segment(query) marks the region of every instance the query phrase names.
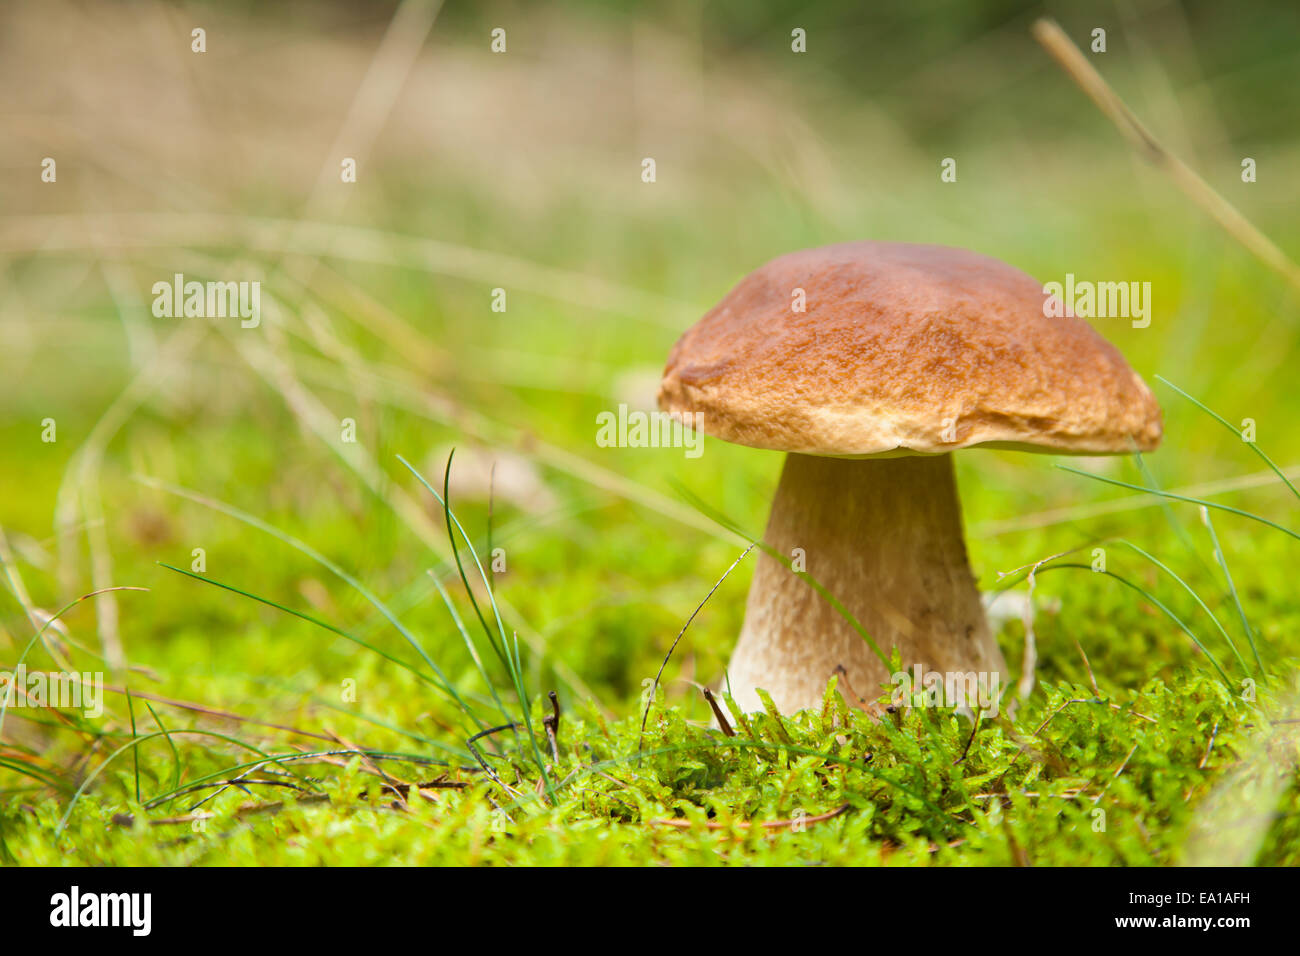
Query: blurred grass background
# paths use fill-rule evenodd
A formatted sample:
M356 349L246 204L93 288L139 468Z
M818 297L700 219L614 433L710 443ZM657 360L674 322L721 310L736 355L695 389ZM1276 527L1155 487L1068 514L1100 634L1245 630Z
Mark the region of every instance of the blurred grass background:
M1217 499L1293 525L1296 509L1246 446L1152 378L1160 373L1234 422L1255 419L1259 443L1283 466L1300 466L1296 292L1237 245L1124 142L1029 35L1034 18L1052 14L1085 50L1093 27L1106 28L1108 50L1089 59L1166 144L1294 258L1300 248L1300 9L1271 3L712 3L404 4L72 3L6 3L0 16L0 517L30 603L49 611L98 586L139 585L151 591L100 596L66 615L69 635L90 646L121 643L142 690L382 737L335 705L339 681L357 678L368 717L434 734L446 719L407 675L305 624L160 568L206 550L207 572L395 647L371 608L299 555L238 522L134 480L143 475L225 501L306 540L388 598L453 676L474 684L469 664L425 569L448 573L441 515L393 457L400 453L438 476L452 444L468 475L452 496L470 532L485 535L489 503L474 464L499 468L492 537L508 556L498 595L527 652L533 687L626 716L682 624L740 548L674 494L676 480L758 535L781 458L711 440L698 461L671 450L597 448L595 415L622 402L649 409L672 341L750 269L791 249L864 237L950 244L1000 257L1036 277L1152 282L1153 323L1095 320L1153 387L1166 410L1166 443L1147 463L1167 489L1246 480ZM1121 533L1190 573L1214 567L1208 544L1186 546L1156 503L1058 471L1052 458L979 450L957 456L973 566L987 588L1004 572L1107 535ZM1198 662L1195 650L1150 608L1099 579L1044 575L1036 594L1061 601L1039 624L1041 677L1088 683L1076 639L1105 686L1126 687ZM1217 527L1270 655L1298 652L1293 543L1223 517ZM708 710L687 681L716 682L739 628L750 569L742 566L700 615L668 673L667 698L701 720ZM151 316L153 282L187 278L263 281L263 325ZM23 647L30 634L21 601L7 594L0 605L0 650ZM1103 460L1084 467L1140 483L1131 462ZM1002 634L1009 661L1019 661L1020 624ZM338 181L343 157L358 159L358 182ZM339 441L341 419L356 419L358 443ZM507 29L507 53L489 51L492 28ZM807 54L791 53L792 28L807 30ZM57 159L57 183L40 182L44 156ZM939 181L944 157L957 159L958 182ZM1258 161L1258 183L1240 181L1245 156ZM207 53L190 52L192 28L206 29ZM657 182L641 182L642 158L656 159ZM58 442L41 442L43 419L57 421ZM492 312L492 289L506 289L507 311Z

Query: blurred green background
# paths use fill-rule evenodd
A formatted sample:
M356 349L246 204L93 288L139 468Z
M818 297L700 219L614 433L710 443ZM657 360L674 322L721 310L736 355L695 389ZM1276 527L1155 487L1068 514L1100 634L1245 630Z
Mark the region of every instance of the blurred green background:
M120 644L143 689L246 711L381 733L329 704L341 679L358 678L367 715L434 734L448 719L403 672L298 620L160 568L204 549L209 576L302 608L397 651L402 645L367 604L299 554L235 520L136 480L142 475L226 502L307 541L393 603L455 678L476 681L426 570L451 580L441 514L394 457L401 453L434 478L453 444L465 471L452 503L480 544L488 544L487 468L498 466L491 539L508 561L495 583L538 689L626 715L686 619L740 549L679 497L676 482L760 534L780 457L709 440L697 461L671 450L597 448L595 415L620 403L652 408L658 374L675 338L749 270L790 249L861 238L944 243L995 255L1037 277L1152 282L1152 325L1095 321L1153 387L1166 410L1166 444L1147 461L1162 486L1214 490L1223 502L1293 523L1294 504L1242 442L1152 378L1160 373L1235 423L1254 419L1260 444L1283 466L1300 465L1297 294L1142 160L1029 35L1035 18L1052 15L1085 50L1094 27L1107 30L1107 52L1087 56L1165 145L1286 251L1300 255L1300 7L1273 3L737 3L501 3L395 4L6 3L0 17L0 520L30 604L48 610L109 584L150 587L86 602L65 617L69 637L92 649ZM1059 471L1051 458L978 450L957 456L973 565L986 588L1008 571L1111 533L1122 533L1195 577L1214 561L1151 500ZM1045 575L1037 594L1060 602L1039 624L1041 676L1087 682L1076 639L1106 686L1134 686L1198 656L1148 605L1117 597L1107 581ZM1218 529L1271 654L1295 653L1298 618L1289 541L1224 518ZM713 595L666 674L668 699L703 721L707 709L688 681L716 682L739 628L750 570L744 566ZM263 281L263 325L152 316L150 287L179 271L189 278ZM29 636L21 599L0 597L0 651L11 657ZM1130 461L1098 459L1081 466L1131 483L1143 480ZM1012 620L1001 635L1009 662L1019 660L1020 624ZM344 157L357 159L357 183L339 181ZM57 159L57 183L40 181L45 156ZM1242 158L1257 160L1258 182L1241 181ZM807 53L791 52L793 28L807 30ZM957 182L940 182L945 157L957 159ZM193 28L206 29L206 53L191 52ZM495 27L506 29L506 53L489 49ZM44 419L57 421L57 442L41 442ZM357 443L340 440L345 418L356 420ZM641 181L643 158L655 158L656 182Z

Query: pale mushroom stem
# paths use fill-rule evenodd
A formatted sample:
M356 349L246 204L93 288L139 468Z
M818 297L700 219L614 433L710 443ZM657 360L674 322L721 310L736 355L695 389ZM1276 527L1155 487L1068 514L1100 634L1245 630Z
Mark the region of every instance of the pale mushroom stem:
M786 460L765 536L766 543L806 572L837 598L874 639L887 657L897 645L905 668L949 674L1005 675L1005 663L990 633L967 557L950 454L876 459L847 459L790 454ZM891 677L886 667L856 630L802 576L765 554L760 556L748 599L744 626L728 672L735 701L746 710L762 709L755 688L766 689L781 712L820 706L828 680L843 666L838 689L851 704L870 709Z

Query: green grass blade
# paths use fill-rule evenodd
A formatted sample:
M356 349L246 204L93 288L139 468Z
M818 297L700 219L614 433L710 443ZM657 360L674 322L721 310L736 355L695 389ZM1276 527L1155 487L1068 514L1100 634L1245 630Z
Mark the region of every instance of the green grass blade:
M291 615L344 638L407 670L419 679L442 691L460 707L468 717L481 727L481 721L452 685L446 681L440 670L435 668L436 677L431 677L409 663L354 635L323 620L243 589L163 562L157 562L161 567L239 595Z
M1203 403L1162 376L1157 374L1155 378L1163 384L1171 388L1184 398L1194 404L1204 412L1219 422L1252 449L1290 490L1296 498L1300 500L1300 492L1275 462L1253 441L1246 441L1243 432L1224 418Z
M449 455L444 478L444 491L440 494L400 453L397 458L438 502L443 509L449 538L452 544L455 563L472 605L489 642L505 667L509 669L506 631L498 610L496 617L497 633L500 639L498 643L480 608L471 588L458 553L453 525L459 531L474 558L479 574L490 598L492 594L492 587L473 547L472 542L448 504L447 493L451 463L455 450ZM492 607L497 608L493 599Z
M1159 501L1159 506L1169 526L1184 547L1202 567L1209 569L1187 530L1175 512L1168 499L1162 497ZM1140 473L1147 485L1153 488L1160 489L1160 485L1140 451L1135 450L1133 456Z
M1221 623L1204 601L1186 581L1160 560L1134 543L1120 539L1119 543L1123 544L1153 564L1177 582L1193 599L1197 604L1213 622L1216 628L1228 644L1242 668L1244 673L1249 674L1250 669L1235 643Z
M459 633L478 672L488 688L495 704L508 723L512 719L499 695L494 681L489 677L480 655L464 624L463 620L450 596L439 579L436 571L430 569L428 573L456 628Z
M92 591L69 602L60 608L45 621L25 646L16 663L15 668L24 663L27 656L35 645L40 642L46 630L64 614L81 603L100 594L112 591L148 591L148 588L132 586L113 586ZM2 734L8 705L8 692L0 703L0 734Z
M1048 571L1060 569L1079 569L1107 576L1116 580L1140 594L1169 617L1207 658L1226 685L1230 688L1234 686L1215 656L1200 640L1187 624L1162 602L1148 591L1120 575L1108 570L1096 570L1090 564L1064 563L1042 565L1033 573L1038 574Z
M1202 499L1177 494L1117 480L1057 463L1055 468L1101 482L1132 490L1160 496L1238 515L1258 522L1279 531L1293 539L1300 540L1300 534L1261 516L1239 509Z
M83 780L73 795L55 830L56 836L62 833L75 806L85 792L107 767L120 755L160 736L166 736L161 732L154 732L146 735L136 736L113 752ZM217 738L257 753L269 761L274 760L258 748L230 735L212 731L192 729L172 732L178 734L203 736Z
M149 486L194 502L231 517L272 536L303 554L320 565L353 588L385 617L412 647L449 690L450 682L437 664L427 653L415 637L386 605L361 582L308 544L256 517L235 507L189 490L144 476L137 476L137 480Z
M805 580L813 590L835 610L863 639L888 670L891 666L889 659L869 633L835 595L831 594L820 582L807 571L795 572L792 560L761 540L747 533L725 515L704 501L683 485L674 482L674 487L687 503L722 527L785 566L791 573Z
M1264 669L1258 650L1253 629L1248 619L1212 521L1208 509L1202 508L1201 513L1202 520L1208 530L1214 549L1216 560L1224 576L1241 624L1255 660L1258 674L1263 677Z
M173 771L172 784L173 788L179 787L182 773L180 753L166 727L163 723L150 703L146 700L144 702L160 732L164 735L171 750L173 761Z
M139 804L141 799L140 785L139 752L138 748L132 751L133 758L135 793L136 803ZM134 739L138 736L134 712L133 698L128 687L124 689L127 703L132 737Z
M475 599L458 552L459 548L452 527L459 532L474 561L487 593L501 639L500 654L515 688L530 746L546 791L553 803L554 797L553 783L547 771L532 723L530 700L524 685L516 634L514 655L510 650L509 643L492 588L472 541L450 507L448 494L449 478L454 451L449 457L444 475L444 492L440 495L419 472L402 455L397 458L442 505L455 561L463 583L486 635L491 639L491 630Z

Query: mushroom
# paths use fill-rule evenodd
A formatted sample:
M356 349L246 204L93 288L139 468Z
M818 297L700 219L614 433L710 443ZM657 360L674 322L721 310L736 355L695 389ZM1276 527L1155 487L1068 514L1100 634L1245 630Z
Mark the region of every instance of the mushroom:
M783 713L820 705L828 680L838 673L846 700L870 710L891 676L885 663L837 609L803 578L812 577L862 626L887 658L895 647L905 668L999 680L1006 666L988 625L967 557L951 451L977 445L1052 453L1119 454L1155 448L1162 437L1162 413L1151 391L1115 348L1078 317L1047 317L1043 284L1002 262L964 249L866 240L795 252L773 260L746 277L674 345L658 392L660 408L725 441L787 453L764 540L787 563L760 555L728 676L733 698L746 710L762 709L756 689L765 689Z

